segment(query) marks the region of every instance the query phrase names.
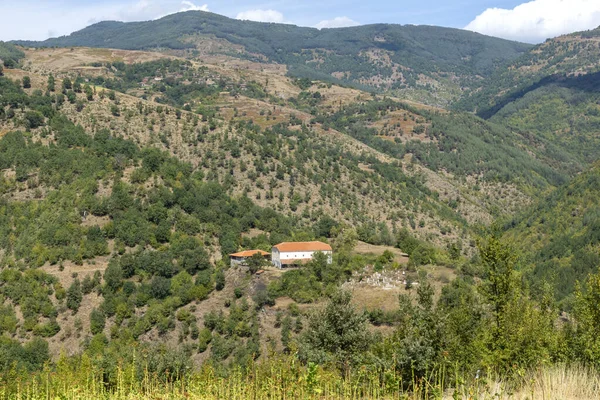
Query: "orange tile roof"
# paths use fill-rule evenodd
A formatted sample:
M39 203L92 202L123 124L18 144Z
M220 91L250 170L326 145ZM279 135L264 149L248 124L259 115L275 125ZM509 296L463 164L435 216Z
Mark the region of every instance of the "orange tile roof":
M230 254L230 257L250 257L258 253L262 255L262 256L266 256L270 254L270 253L260 250L245 250L247 251L243 251L236 253Z
M317 241L313 241L309 242L284 242L274 246L272 246L281 252L290 252L313 251L332 251L331 246L325 243Z

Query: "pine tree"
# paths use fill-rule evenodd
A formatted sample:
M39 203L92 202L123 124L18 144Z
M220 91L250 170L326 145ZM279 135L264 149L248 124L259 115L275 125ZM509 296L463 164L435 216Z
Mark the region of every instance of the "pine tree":
M75 313L77 312L80 306L83 296L79 279L76 278L71 285L67 291L67 296L66 303L67 307Z

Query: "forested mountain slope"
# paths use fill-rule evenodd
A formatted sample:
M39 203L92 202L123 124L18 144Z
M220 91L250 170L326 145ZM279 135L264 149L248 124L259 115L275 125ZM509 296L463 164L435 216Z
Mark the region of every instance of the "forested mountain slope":
M543 138L553 145L545 153L550 157L570 164L572 170L580 169L597 160L600 153L600 144L598 130L600 112L598 92L600 85L600 68L598 62L600 55L600 29L550 39L532 49L526 54L509 63L506 68L499 68L491 77L487 78L481 90L475 92L457 103L456 108L476 111L482 117L504 125L515 131L525 135Z
M377 24L357 27L319 30L288 25L235 20L212 13L198 11L170 15L155 21L126 23L116 22L101 22L65 37L50 39L43 42L17 42L27 46L84 46L129 49L158 49L210 51L234 56L280 63L287 65L290 75L339 82L361 87L402 92L415 98L441 104L460 95L462 86L477 87L481 77L489 76L496 66L519 56L532 46L455 29L427 26ZM210 38L221 40L218 46L211 43Z
M302 215L305 209L334 213L354 224L386 222L390 229L395 225L413 225L422 219L425 226L441 226L424 205L411 206L408 197L430 198L404 191L400 198L392 189L378 188L385 183L397 187L398 178L387 175L391 172L416 181L433 195L433 205L440 200L453 211L435 204L436 214L457 213L457 224L491 221L488 215L512 211L527 201L522 195L562 183L566 176L546 160L530 156L548 145L542 140L524 139L498 124L491 124L469 115L459 115L345 88L303 79L291 79L266 64L247 64L200 63L154 53L83 49L27 50L26 71L11 72L15 78L31 73L34 89L46 89L48 74L74 79L81 92L84 84L95 88L90 100L78 93L61 108L74 121L92 131L105 127L143 145L158 146L196 165L205 153L214 161L202 165L211 169L211 176L227 183L233 192L248 194L261 204ZM305 167L315 166L329 160L340 167L340 179L318 184ZM263 142L265 134L288 135L289 146L280 141ZM337 148L345 153L343 158L314 154L325 149L330 152ZM300 150L305 168L286 160L286 151L297 158ZM293 144L299 134L311 134L310 142ZM323 165L310 173L326 174ZM299 178L300 193L291 190ZM356 183L349 187L340 183L348 179ZM112 90L127 94L108 97ZM274 165L265 164L270 157L274 157ZM319 202L316 193L323 197Z
M528 272L531 284L539 290L547 283L553 287L559 300L566 300L565 306L569 306L576 281L584 282L589 274L596 273L600 264L600 209L598 201L600 194L600 167L597 163L592 169L579 175L566 185L561 187L533 206L525 210L505 225L507 235L513 239L521 251L526 254L524 266Z

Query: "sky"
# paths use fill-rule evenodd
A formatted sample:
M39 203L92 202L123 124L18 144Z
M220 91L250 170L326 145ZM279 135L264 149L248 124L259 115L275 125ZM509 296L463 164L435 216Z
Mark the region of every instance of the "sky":
M493 36L532 43L537 43L562 34L600 27L600 0L372 0L368 1L340 0L102 0L0 0L0 40L39 40L68 34L102 20L136 21L157 19L172 13L193 10L209 11L233 18L266 22L287 23L323 29L377 23L388 23L444 26L465 29Z

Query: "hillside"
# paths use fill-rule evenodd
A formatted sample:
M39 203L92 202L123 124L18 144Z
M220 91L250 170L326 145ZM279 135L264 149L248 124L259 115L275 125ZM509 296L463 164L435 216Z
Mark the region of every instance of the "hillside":
M288 25L235 20L212 13L198 11L170 15L155 21L127 23L113 22L101 22L65 37L50 39L43 42L16 42L26 46L47 46L70 47L74 46L103 47L135 50L150 49L176 50L191 57L207 54L221 54L254 60L280 63L288 67L290 75L347 84L357 87L401 93L406 97L427 101L434 104L444 104L460 95L464 87L478 87L481 78L490 75L496 66L517 57L530 48L528 45L485 36L467 31L429 26L397 25L378 24L348 28L318 30Z
M510 134L477 118L372 95L354 89L288 77L276 65L208 59L201 63L153 52L82 48L68 49L26 49L20 67L7 69L0 81L0 150L2 154L2 261L5 266L36 266L40 275L13 276L10 267L4 279L4 296L11 299L23 338L47 337L54 353L67 341L75 352L92 330L92 310L105 316L107 330L121 326L123 318L141 318L128 321L133 336L143 342L159 338L171 344L184 331L189 343L192 326L233 296L235 286L244 290L246 301L269 285L272 296L310 303L318 300L328 285L340 284L354 274L380 273L363 269L370 265L389 265L395 259L383 254L342 258L327 282L314 283L311 277L293 276L298 283L290 287L280 273L255 279L240 271L226 271L226 292L214 291L218 274L225 266L222 257L243 248L259 247L266 250L279 241L297 238L322 238L334 242L351 226L358 239L371 245L396 246L412 255L415 265L437 262L450 265L475 251L472 226L491 223L494 216L512 212L531 200L526 192L544 190L561 182L560 174L529 156ZM179 295L176 303L154 302L137 291L167 285L163 278L196 282L191 294ZM361 283L356 296L374 307L406 290L396 276L393 292ZM44 304L22 314L21 297L10 289L15 279L31 280ZM127 296L116 299L98 288L110 281L111 268L128 269L117 275L142 284L136 291L127 283ZM236 317L257 328L262 339L248 342L265 347L264 333L273 329L273 317L257 322L250 313ZM86 287L84 295L69 307L61 291L80 284ZM452 273L433 270L430 275L448 280ZM457 163L457 153L480 155ZM503 151L514 155L510 163L501 162ZM50 286L54 294L42 296L40 288ZM188 262L202 264L202 268L187 270ZM151 254L163 261L146 265ZM190 311L193 315L180 320L174 316ZM130 307L114 314L122 301ZM201 254L187 254L201 244ZM247 341L243 335L228 342ZM183 297L198 302L194 308Z
M509 63L505 68L499 68L491 77L487 78L480 91L475 92L457 103L454 108L476 111L479 116L494 122L503 124L516 132L546 140L551 145L543 150L542 155L563 164L564 168L571 171L581 170L598 159L600 144L597 133L600 111L598 107L598 89L600 85L600 71L597 61L600 56L600 29L550 39L532 49L526 54Z
M523 212L505 224L506 234L514 240L520 250L526 255L524 266L532 285L539 291L546 283L552 287L558 300L564 300L563 307L572 306L574 286L577 281L584 282L589 274L597 273L600 262L599 252L600 246L600 210L598 206L598 196L600 196L600 167L596 164L594 168L582 174Z
M446 188L447 195L436 196L423 178L419 167L409 168L401 160L388 157L332 129L326 131L318 124L310 125L310 114L283 104L270 104L260 86L243 84L202 67L192 69L186 61L166 61L173 70L186 70L220 84L196 86L182 84L161 92L162 80L156 88L147 87L141 97L160 96L161 100L151 102L141 98L96 88L98 95L92 95L93 101L87 101L83 93L75 95L72 102L65 100L60 112L93 133L104 128L139 145L158 147L203 170L207 179L222 182L231 194L248 196L261 205L308 220L324 214L335 216L339 221L367 227L370 235L389 234L396 227L413 225L422 220L418 235L424 237L443 229L449 236L431 238L435 241L453 240L465 226L464 218L484 221L489 220L489 212L475 201L465 199L461 208L461 216L446 205L451 196L456 196L457 189L445 178L436 189ZM139 81L148 74L153 79L157 64L139 64L150 68L151 73L143 72L134 81L135 91L139 91ZM46 86L46 78L32 74L32 91ZM104 83L108 86L131 83L116 79ZM186 104L194 112L172 108ZM24 72L8 71L9 76L23 76ZM4 130L9 130L16 116ZM239 94L231 89L239 86ZM193 92L181 94L182 89ZM187 104L187 97L195 99ZM252 90L259 90L257 97Z
M77 354L81 351L106 351L122 343L177 345L196 366L207 360L222 365L240 365L269 351L285 349L289 340L302 331L303 313L311 310L335 287L383 273L393 278L393 290L379 278L354 288L361 307L370 312L382 303L394 304L399 293L408 293L397 269L408 262L403 251L414 255L408 277L417 279L415 267L430 263L453 264L474 251L468 221L485 224L492 219L483 195L463 193L458 181L412 162L386 155L335 129L313 121L310 90L323 91L321 110L371 97L362 92L318 83L302 90L304 84L276 74L268 74L269 84L259 84L237 69L193 64L189 61L153 53L87 49L26 50L24 69L7 68L0 80L0 312L0 350L12 349L5 362L24 365L18 356L22 343L48 344L39 357ZM269 248L282 240L328 240L336 247L336 262L323 273L319 264L286 272L269 269L258 277L244 268L228 268L226 255L244 248ZM421 267L437 291L454 276L450 268ZM396 319L394 311L381 315L374 311L371 330L386 330ZM510 204L526 201L506 183L505 201ZM286 98L268 95L271 85L288 90ZM413 126L417 116L406 110L406 125ZM294 317L294 334L282 329ZM269 313L257 313L266 304ZM249 77L263 78L262 72Z

